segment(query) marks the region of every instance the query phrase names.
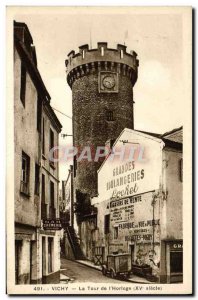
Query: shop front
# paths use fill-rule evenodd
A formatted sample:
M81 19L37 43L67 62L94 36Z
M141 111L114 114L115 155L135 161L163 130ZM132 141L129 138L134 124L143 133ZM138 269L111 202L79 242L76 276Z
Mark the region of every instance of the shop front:
M141 276L157 281L159 276L160 254L160 230L159 207L159 201L153 200L155 193L153 192L149 192L138 195L116 200L112 200L110 203L110 232L111 230L110 239L110 252L116 253L117 252L130 253L131 257L131 267L132 273Z
M18 284L29 284L34 283L36 278L37 263L37 258L36 251L37 247L36 238L37 234L36 233L36 229L32 226L27 226L23 224L15 224L15 283Z
M183 240L164 240L162 241L161 242L161 249L164 258L162 262L161 269L160 282L171 283L176 283L183 282Z
M60 236L59 232L51 231L40 230L39 240L39 244L40 268L40 278L42 278L42 282L43 284L54 283L59 283L60 281Z
M160 268L160 198L156 198L156 192L152 191L153 192L143 193L138 195L120 199L112 199L108 201L104 201L100 206L98 219L99 221L98 236L96 245L99 249L103 249L103 254L104 258L103 261L106 261L108 255L113 254L129 253L131 257L131 269L134 274L148 278L149 280L158 281Z

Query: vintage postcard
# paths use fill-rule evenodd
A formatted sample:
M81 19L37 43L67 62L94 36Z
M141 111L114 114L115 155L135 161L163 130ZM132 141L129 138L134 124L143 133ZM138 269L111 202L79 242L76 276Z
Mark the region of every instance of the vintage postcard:
M124 295L147 295L192 294L192 81L192 7L58 7L20 6L7 8L7 290L7 294Z

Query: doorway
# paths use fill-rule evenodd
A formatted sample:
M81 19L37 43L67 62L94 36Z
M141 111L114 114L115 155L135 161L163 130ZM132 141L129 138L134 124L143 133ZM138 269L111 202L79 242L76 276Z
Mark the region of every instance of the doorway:
M178 282L182 282L183 280L183 252L181 251L170 251L170 283Z
M48 238L48 273L52 273L53 271L53 238L49 237Z
M131 260L131 268L132 270L132 266L135 262L135 245L133 244L131 245L130 246Z
M22 240L15 240L15 283L18 284L20 283L20 278L19 280L20 272L19 270L20 266L20 260L22 245Z
M46 259L45 254L46 256L45 245L45 237L42 237L42 280L44 278L45 274L45 265Z

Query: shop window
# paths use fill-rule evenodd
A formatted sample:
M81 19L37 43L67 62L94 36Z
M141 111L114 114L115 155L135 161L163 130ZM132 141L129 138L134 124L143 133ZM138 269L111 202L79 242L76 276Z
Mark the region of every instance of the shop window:
M183 273L183 252L172 252L171 250L170 255L170 272L173 273Z
M35 164L35 195L39 195L40 180L40 168L38 164Z
M53 238L49 237L48 240L48 273L52 273L53 271Z
M118 227L116 227L118 226L114 227L114 239L118 239Z
M20 91L20 98L23 105L25 108L25 102L26 86L26 67L24 63L24 62L21 61L21 76Z
M21 173L22 171L21 178L21 185L20 189L21 193L23 193L27 195L29 195L29 182L30 166L30 157L24 152L22 152L22 169Z
M104 221L104 233L107 234L110 232L110 214L106 215L105 214Z

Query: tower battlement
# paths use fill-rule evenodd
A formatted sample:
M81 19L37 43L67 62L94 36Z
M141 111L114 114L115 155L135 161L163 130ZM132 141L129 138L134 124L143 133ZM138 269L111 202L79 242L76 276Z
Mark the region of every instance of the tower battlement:
M79 47L79 53L75 53L73 50L68 54L68 58L65 62L66 67L67 71L67 81L71 88L73 83L73 82L80 77L93 73L103 70L108 71L114 71L125 76L131 77L130 78L133 86L137 79L138 68L139 64L139 60L137 59L137 55L135 51L130 51L130 53L127 53L125 45L117 44L117 49L108 48L108 44L105 42L98 42L96 49L90 49L88 44L83 45Z

